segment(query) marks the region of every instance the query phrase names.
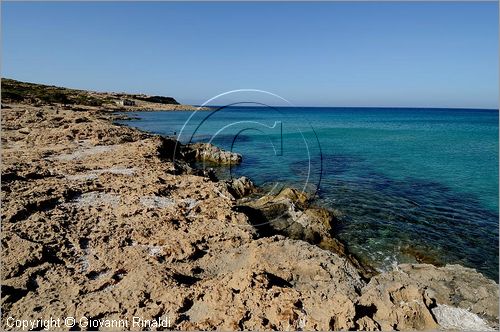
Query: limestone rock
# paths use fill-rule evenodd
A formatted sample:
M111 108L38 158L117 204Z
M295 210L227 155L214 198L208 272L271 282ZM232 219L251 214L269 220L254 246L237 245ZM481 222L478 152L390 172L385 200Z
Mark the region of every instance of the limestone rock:
M228 190L232 194L235 199L238 199L248 195L254 192L255 192L256 189L254 185L251 180L244 176L239 178L233 179L226 181Z
M433 329L439 326L435 320L432 311L439 305L447 305L454 308L466 309L484 319L493 327L498 327L498 285L474 270L457 265L448 265L444 267L437 267L427 264L401 264L396 270L380 274L372 278L367 286L363 288L358 304L370 309L369 318L373 319L383 330L394 329Z
M195 161L214 163L223 165L236 164L241 163L242 159L242 155L229 151L222 150L218 147L208 143L194 143L187 146L186 158L190 160L197 160Z

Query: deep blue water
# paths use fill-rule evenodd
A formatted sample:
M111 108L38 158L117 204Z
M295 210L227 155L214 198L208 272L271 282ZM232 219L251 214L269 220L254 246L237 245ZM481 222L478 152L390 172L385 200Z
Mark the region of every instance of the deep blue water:
M226 176L247 176L260 186L278 189L283 186L292 185L317 194L316 203L339 210L344 214L336 232L354 254L381 270L389 268L393 263L416 262L415 256L424 256L440 264L457 263L477 269L491 278L498 280L498 147L498 110L445 109L347 108L295 108L231 107L212 112L160 112L134 114L141 118L126 123L144 130L177 137L183 142L196 141L212 142L226 149L231 149L243 155L243 163L226 171Z

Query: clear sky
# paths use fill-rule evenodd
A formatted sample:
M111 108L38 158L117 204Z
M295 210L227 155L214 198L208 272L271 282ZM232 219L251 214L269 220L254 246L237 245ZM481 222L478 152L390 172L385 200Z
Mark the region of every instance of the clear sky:
M132 2L86 3L8 3L2 1L2 77L93 90L139 92L172 96L184 103L200 104L212 96L232 89L253 88L274 92L298 105L313 106L397 106L498 108L499 73L498 62L498 2L480 3L434 3L424 2L402 3L347 3L333 2L301 3L185 3L163 2L139 3Z

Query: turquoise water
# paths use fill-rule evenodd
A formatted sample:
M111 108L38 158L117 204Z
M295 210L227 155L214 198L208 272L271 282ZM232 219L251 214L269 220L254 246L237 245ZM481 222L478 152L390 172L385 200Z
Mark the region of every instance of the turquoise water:
M159 112L134 114L140 119L124 122L140 129L177 137L183 142L196 141L210 142L244 155L243 163L226 171L225 176L248 176L258 185L276 190L289 184L316 194L316 203L340 210L344 215L335 231L354 254L382 271L395 263L416 262L416 257L439 264L456 263L475 268L498 281L498 110L445 109L347 108L270 108L245 106L224 108L214 112Z

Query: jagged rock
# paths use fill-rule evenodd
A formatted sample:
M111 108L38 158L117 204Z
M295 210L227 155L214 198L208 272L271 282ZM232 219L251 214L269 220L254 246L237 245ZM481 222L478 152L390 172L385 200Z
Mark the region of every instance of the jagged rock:
M485 318L491 323L498 325L498 320L499 302L498 304L499 293L498 284L479 273L474 269L468 268L458 265L447 265L443 267L438 267L428 264L405 264L399 266L400 271L407 274L410 279L406 282L416 284L420 287L426 287L434 291L434 297L438 303L460 308L466 309Z
M236 164L241 163L242 159L242 155L229 151L222 150L218 147L208 143L194 143L186 146L186 150L185 155L186 159L219 164L223 165Z
M428 307L432 303L432 299L428 297L424 290L419 288L414 285L407 285L396 282L376 282L377 275L362 291L362 295L358 301L358 305L372 310L370 318L378 324L382 330L412 330L416 329L421 330L434 329L438 327Z
M271 194L267 194L259 198L259 199L252 203L253 206L264 206L269 203L278 203L283 202L287 204L291 203L301 208L306 208L310 198L308 194L302 191L300 191L294 188L288 187L284 187L279 193L275 195Z
M43 260L43 248L40 244L20 238L17 234L3 234L2 239L3 254L2 257L3 264L2 265L2 277L6 279L16 276L24 272L26 268L40 264Z
M248 195L254 192L256 189L254 185L251 180L244 176L239 178L233 179L226 181L228 191L232 194L235 199L238 199Z
M356 270L337 255L304 242L287 239L281 235L259 239L233 249L208 253L198 262L207 275L218 276L214 278L207 277L194 288L194 303L186 313L191 320L182 324L181 329L212 329L218 327L241 330L261 330L265 329L282 330L331 330L350 329L354 328L355 308L352 300L363 286L364 283ZM202 298L196 295L200 293L205 294Z
M374 270L368 266L363 266L355 257L348 253L343 243L334 237L332 230L337 220L334 213L324 208L313 206L309 206L309 195L294 188L285 188L275 195L266 195L256 200L244 202L236 208L247 215L250 221L259 231L261 235L266 236L274 234L281 234L293 239L302 240L318 246L323 249L334 252L346 258L356 267L357 267L364 277L369 277L374 274Z
M326 209L315 207L307 207L307 203L309 199L308 195L293 188L285 188L276 195L266 195L256 200L247 202L244 204L260 211L264 220L260 220L259 224L265 223L277 231L282 231L292 238L299 239L307 239L308 242L319 243L322 237L326 236L329 232L331 224L333 221L333 215Z
M432 315L432 309L439 305L448 305L454 307L466 309L475 314L487 320L491 326L498 327L498 285L474 270L457 265L448 265L444 267L437 267L427 264L402 264L394 271L386 272L373 277L366 287L362 288L362 294L358 301L359 305L373 308L370 317L384 330L396 329L400 330L419 329L433 329L439 326Z

